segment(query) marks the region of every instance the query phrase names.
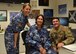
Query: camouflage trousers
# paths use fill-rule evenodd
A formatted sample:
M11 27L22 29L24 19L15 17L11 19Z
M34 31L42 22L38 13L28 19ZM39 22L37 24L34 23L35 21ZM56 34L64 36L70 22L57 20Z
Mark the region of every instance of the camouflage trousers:
M6 49L6 53L9 54L19 54L19 37L17 43L17 48L14 48L14 33L7 33L7 31L4 35L5 45Z

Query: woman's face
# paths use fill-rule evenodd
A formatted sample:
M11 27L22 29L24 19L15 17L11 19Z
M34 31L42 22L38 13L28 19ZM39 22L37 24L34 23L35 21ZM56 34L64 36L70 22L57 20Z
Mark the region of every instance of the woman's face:
M22 10L25 16L28 16L30 12L31 8L30 6L27 6L23 9Z
M43 17L41 16L40 15L37 19L37 24L38 26L42 26L43 22Z
M53 19L52 23L53 21L53 26L56 28L58 28L60 24L59 20L57 19Z

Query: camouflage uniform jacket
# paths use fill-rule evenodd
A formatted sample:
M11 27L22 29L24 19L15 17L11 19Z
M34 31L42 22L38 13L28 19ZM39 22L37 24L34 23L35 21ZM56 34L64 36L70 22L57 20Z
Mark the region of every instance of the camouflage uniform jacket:
M52 41L52 45L55 46L60 42L63 42L65 45L68 44L72 43L74 41L74 37L73 37L72 33L68 27L60 25L58 29L59 30L55 30L55 28L52 28L50 32L50 37Z

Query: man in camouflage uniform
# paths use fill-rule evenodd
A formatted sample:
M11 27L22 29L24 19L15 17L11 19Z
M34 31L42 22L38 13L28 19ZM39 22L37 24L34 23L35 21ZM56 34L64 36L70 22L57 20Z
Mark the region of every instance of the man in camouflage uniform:
M52 46L53 46L55 50L60 48L64 45L70 44L73 43L74 39L74 38L69 28L65 26L60 25L60 22L58 18L53 18L52 22L54 27L50 30L50 37L52 41Z

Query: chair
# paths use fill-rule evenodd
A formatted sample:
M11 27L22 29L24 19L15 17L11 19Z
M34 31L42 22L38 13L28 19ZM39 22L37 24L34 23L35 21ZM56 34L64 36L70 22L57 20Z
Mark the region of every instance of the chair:
M76 29L71 29L72 32L75 39L76 42Z
M25 45L25 49L26 49L25 53L28 54L29 50L30 50L29 45L27 45L25 41L26 35L28 31L23 30L22 32L21 30L21 36L23 41L23 45Z

